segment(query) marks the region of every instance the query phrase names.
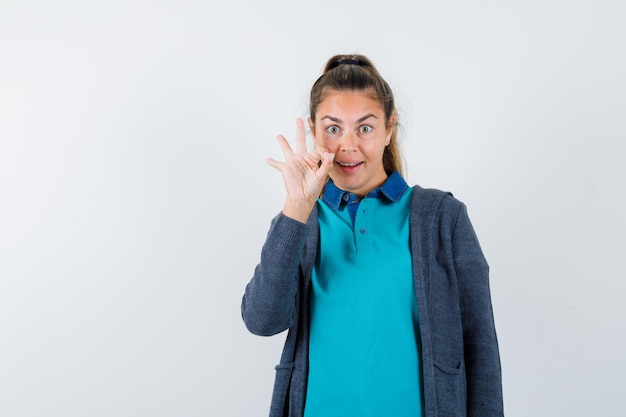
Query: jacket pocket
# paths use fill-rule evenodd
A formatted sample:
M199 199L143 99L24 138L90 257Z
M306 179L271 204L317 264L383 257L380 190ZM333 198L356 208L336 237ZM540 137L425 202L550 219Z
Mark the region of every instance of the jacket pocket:
M450 375L459 375L461 372L461 365L460 363L453 367L451 366L447 366L435 361L434 364L436 368L445 374Z
M275 367L276 372L273 392L270 410L270 417L283 417L287 415L288 410L288 398L293 370L294 366L294 362L289 362L291 363L280 364Z
M465 416L466 414L465 374L462 362L454 366L441 364L443 363L434 362L435 371L434 374L436 395L437 401L438 415L444 417L450 417Z

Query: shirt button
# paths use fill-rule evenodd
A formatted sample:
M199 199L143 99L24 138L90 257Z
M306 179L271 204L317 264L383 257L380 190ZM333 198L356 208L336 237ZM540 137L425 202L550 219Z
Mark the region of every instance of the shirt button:
M367 232L365 228L360 228L359 230L361 234L366 234Z
M349 196L348 194L344 194L342 198L343 198L344 201L348 201L350 197Z

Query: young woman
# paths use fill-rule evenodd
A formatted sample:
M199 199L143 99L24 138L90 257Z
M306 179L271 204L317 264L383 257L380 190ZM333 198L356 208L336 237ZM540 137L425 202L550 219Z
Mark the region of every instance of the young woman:
M268 336L289 330L275 382L270 416L340 417L503 416L500 361L490 298L488 268L464 205L447 192L408 186L402 176L402 164L396 136L397 116L392 91L370 61L362 55L339 55L331 58L311 91L309 125L316 148L307 152L304 122L298 118L295 152L282 135L278 139L286 161L267 160L283 177L287 194L282 212L274 218L261 253L261 259L242 299L242 316L251 333Z

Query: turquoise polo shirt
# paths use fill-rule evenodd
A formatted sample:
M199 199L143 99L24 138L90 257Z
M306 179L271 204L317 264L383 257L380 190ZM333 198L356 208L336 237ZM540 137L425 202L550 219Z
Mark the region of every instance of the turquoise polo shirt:
M383 185L359 201L356 195L345 192L329 182L318 204L320 240L316 263L313 269L311 288L311 321L309 355L309 373L304 417L414 417L423 415L418 316L413 280L409 235L409 216L412 191L398 173L393 173Z

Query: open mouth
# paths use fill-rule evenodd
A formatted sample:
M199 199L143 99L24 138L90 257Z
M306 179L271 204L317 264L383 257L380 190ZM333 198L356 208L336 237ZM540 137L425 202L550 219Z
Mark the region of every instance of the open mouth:
M337 161L337 164L343 167L345 167L350 168L355 167L362 164L364 162L356 162L346 163Z

